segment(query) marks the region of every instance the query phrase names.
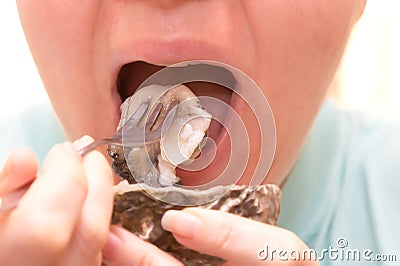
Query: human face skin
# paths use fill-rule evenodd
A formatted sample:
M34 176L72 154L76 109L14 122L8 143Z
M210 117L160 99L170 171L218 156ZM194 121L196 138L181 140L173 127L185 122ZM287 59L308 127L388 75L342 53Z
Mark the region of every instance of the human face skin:
M119 71L124 64L140 60L157 65L166 65L189 60L205 59L219 61L233 65L247 74L258 84L269 102L275 118L277 134L277 144L274 162L266 180L267 182L281 184L292 167L300 151L306 136L320 107L339 62L352 26L361 14L366 1L354 0L320 1L316 0L298 1L238 1L160 1L82 1L18 0L17 3L23 27L35 61L55 111L69 139L76 139L86 133L96 138L113 135L120 117L119 110L121 100L115 84ZM258 160L259 134L249 129L251 148L249 163L241 181L247 183ZM235 109L239 110L248 128L255 127L257 123L248 108L240 101L233 101ZM218 170L218 159L215 164L199 175L205 177Z

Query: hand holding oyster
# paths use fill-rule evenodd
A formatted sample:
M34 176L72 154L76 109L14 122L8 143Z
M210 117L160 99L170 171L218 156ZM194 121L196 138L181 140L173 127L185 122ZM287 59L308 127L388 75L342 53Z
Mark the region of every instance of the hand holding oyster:
M161 102L164 106L168 106L174 102L178 102L174 115L158 141L132 147L122 147L109 145L108 150L113 159L113 167L116 173L125 180L115 187L114 209L112 223L119 224L139 237L156 245L161 249L171 254L187 265L220 265L223 260L185 248L176 241L170 232L164 230L161 226L161 217L169 209L182 209L186 206L197 206L201 208L214 209L232 213L261 222L276 225L279 212L280 189L274 185L263 185L256 188L245 186L220 186L201 191L175 186L183 183L176 175L175 169L178 165L189 161L197 156L199 152L199 147L211 122L211 115L202 108L199 100L190 89L183 85L169 89L155 85L147 90L140 90L122 104L121 109L122 116L118 129L122 127L132 111L140 104L141 100L148 99ZM155 123L152 130L156 130L163 125Z

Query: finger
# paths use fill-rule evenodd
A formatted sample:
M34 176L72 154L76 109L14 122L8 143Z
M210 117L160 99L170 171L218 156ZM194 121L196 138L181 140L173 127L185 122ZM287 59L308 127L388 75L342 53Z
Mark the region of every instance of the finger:
M118 265L146 265L150 266L155 265L184 265L170 255L159 249L155 246L138 238L138 237L123 228L113 225L110 229L110 235L103 251L103 259L107 266Z
M64 251L71 238L73 232L80 216L81 211L87 192L87 184L81 160L71 143L65 143L54 146L50 151L44 162L41 172L21 200L18 206L7 218L3 220L4 224L0 227L0 233L2 240L0 243L0 257L4 259L17 250L19 255L11 257L13 265L23 264L23 260L30 259L31 264L43 265L47 264Z
M264 224L232 214L214 210L208 210L197 208L189 208L182 211L169 211L165 213L162 219L162 226L167 230L172 232L177 241L191 249L222 258L231 262L236 265L251 265L266 264L259 259L258 252L267 244L274 249L291 248L287 250L293 250L293 248L306 248L302 242L292 233L286 230L273 226Z
M93 264L93 260L97 260L97 265L100 265L101 259L101 251L107 240L113 205L113 178L111 168L103 155L99 151L95 150L87 154L83 160L83 166L88 182L88 193L83 207L81 216L72 240L69 249L65 254L63 261L66 265L89 265ZM77 150L93 141L92 137L86 136L77 141L74 145Z
M2 170L0 173L0 198L7 194L33 181L36 176L38 167L38 160L34 152L30 149L26 147L17 147L12 150L6 160Z
M4 217L5 214L6 216L8 211L9 212L13 210L18 204L20 200L24 195L28 189L29 189L30 185L27 185L23 187L4 196L0 199L0 211Z

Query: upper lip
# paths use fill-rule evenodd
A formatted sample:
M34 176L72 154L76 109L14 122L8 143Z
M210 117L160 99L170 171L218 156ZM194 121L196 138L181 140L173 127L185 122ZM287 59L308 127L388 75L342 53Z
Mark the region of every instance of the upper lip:
M113 51L112 70L113 80L116 81L119 72L124 65L138 61L143 61L150 64L163 66L167 66L186 61L197 60L211 60L226 63L232 65L231 58L227 53L227 51L215 45L211 45L210 43L196 40L186 39L180 39L176 40L171 40L167 41L163 40L136 40L130 43L126 43L117 51Z

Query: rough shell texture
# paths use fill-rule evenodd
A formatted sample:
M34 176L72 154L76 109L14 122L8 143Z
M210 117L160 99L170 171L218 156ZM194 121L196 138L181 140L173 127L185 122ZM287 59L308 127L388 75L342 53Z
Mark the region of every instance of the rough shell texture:
M169 232L163 230L160 224L162 215L168 210L173 209L181 210L184 206L172 205L154 198L140 188L121 194L115 193L114 209L112 221L113 224L119 224L139 237L154 244L163 250L169 253L181 261L186 265L219 265L224 262L222 259L203 254L190 250L179 244ZM276 225L280 209L280 191L278 187L274 185L262 185L253 190L246 186L236 186L222 197L214 201L198 206L201 208L214 209L232 213L261 222ZM193 199L193 190L188 190L187 194L184 189L173 187L165 187L163 188L151 188L152 192L161 195L169 195L163 199L174 198L182 198L187 202ZM200 193L200 197L204 197L208 193Z

